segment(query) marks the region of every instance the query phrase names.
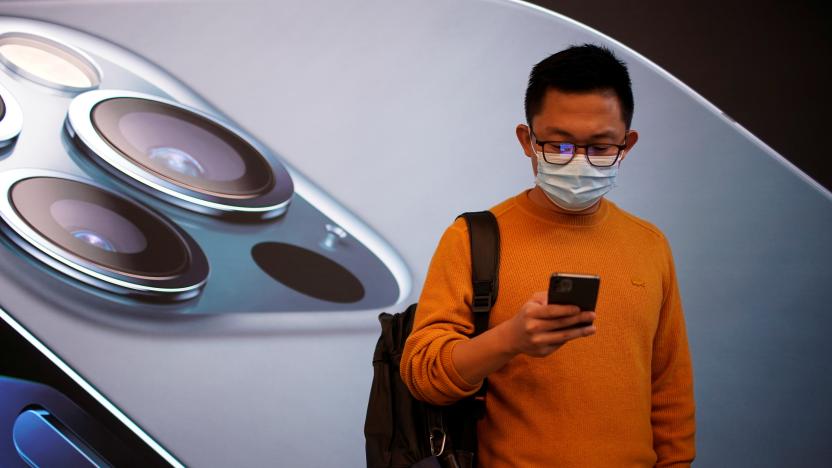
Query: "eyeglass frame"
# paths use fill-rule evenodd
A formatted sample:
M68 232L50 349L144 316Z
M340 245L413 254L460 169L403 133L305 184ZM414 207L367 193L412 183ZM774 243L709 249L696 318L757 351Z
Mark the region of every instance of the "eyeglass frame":
M565 165L570 163L574 158L579 148L584 148L584 153L583 154L588 163L595 167L613 167L620 157L622 152L627 146L627 140L629 133L625 134L624 140L624 144L596 143L592 143L581 145L567 141L540 141L534 134L533 128L529 125L529 130L530 137L535 141L530 141L530 143L539 145L545 161L550 164ZM608 165L597 165L592 163L588 155L588 147L594 145L605 145L617 147L618 151L614 160ZM570 159L567 161L562 163L549 161L545 154L542 150L545 144L569 144L573 146L573 150Z

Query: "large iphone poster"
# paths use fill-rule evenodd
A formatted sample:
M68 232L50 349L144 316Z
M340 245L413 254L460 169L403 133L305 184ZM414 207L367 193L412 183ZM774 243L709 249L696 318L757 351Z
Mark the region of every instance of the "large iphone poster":
M523 94L531 65L572 43L594 43L612 48L629 66L637 102L633 125L643 136L609 197L623 208L651 220L664 231L674 249L696 376L698 462L705 466L781 466L831 455L822 435L830 433L830 345L823 332L832 324L823 290L831 279L832 196L690 88L625 45L558 14L519 1L321 1L8 2L0 6L0 311L3 320L0 377L0 464L48 466L52 452L95 466L152 463L197 466L364 466L363 431L380 311L399 312L418 298L431 255L443 230L463 211L483 210L535 184L533 174L514 136L514 125L523 121Z

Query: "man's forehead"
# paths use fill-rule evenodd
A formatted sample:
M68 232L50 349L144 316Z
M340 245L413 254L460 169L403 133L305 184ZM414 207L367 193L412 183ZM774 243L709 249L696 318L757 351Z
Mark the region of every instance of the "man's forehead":
M621 105L620 100L613 90L603 89L581 92L566 92L553 88L547 90L541 103L541 108L539 113L545 113L553 111L587 111L617 113L621 113Z
M626 129L621 110L620 101L614 92L605 90L577 93L568 93L553 89L547 92L540 110L532 119L531 123L538 134L555 134L567 136L579 133L583 135L604 136L616 136Z

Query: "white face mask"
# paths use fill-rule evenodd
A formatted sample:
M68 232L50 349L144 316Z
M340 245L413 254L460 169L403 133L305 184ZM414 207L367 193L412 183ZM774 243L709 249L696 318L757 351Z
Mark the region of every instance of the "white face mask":
M609 167L598 167L590 165L583 154L575 154L574 158L567 164L563 165L549 163L544 159L542 151L535 151L537 158L537 171L536 182L551 201L564 210L573 211L579 211L589 208L616 185L615 180L619 163Z

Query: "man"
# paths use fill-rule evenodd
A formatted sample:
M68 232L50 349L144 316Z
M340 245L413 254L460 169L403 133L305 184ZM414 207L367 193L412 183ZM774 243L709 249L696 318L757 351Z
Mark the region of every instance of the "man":
M417 398L436 404L448 404L476 392L487 376L486 415L478 424L480 466L606 467L689 466L695 456L693 379L682 307L669 243L655 226L622 210L603 196L613 185L617 169L638 141L638 133L630 128L634 105L628 69L608 50L590 44L562 50L537 64L531 72L525 102L527 124L518 124L515 133L536 177L535 186L491 208L499 223L501 242L498 299L491 312L489 330L473 339L467 337L472 331L470 249L465 221L459 218L443 234L429 268L414 323L401 363L401 377ZM595 311L581 311L575 306L548 305L546 289L553 271L600 275L601 285ZM589 321L592 325L563 330L570 325Z

